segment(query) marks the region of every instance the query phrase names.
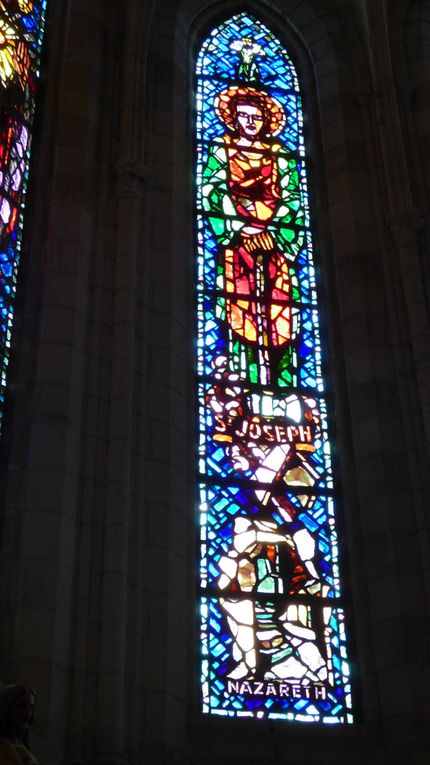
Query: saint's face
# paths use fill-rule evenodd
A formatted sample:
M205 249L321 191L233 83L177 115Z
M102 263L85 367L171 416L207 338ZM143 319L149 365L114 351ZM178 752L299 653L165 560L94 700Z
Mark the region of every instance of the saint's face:
M259 135L263 127L264 121L262 109L258 106L245 104L239 104L237 107L236 117L238 129L242 136L252 139Z

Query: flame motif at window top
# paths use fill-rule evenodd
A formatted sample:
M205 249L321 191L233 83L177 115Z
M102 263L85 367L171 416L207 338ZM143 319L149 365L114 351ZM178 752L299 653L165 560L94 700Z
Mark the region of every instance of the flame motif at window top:
M289 56L265 25L243 12L213 30L200 49L197 65L196 161L197 304L197 356L199 431L201 674L202 710L209 714L331 723L352 723L350 682L346 648L345 619L339 573L332 463L322 374L318 308L307 188L302 106L297 75Z
M0 0L0 321L1 343L0 388L0 418L3 417L4 399L10 353L17 275L21 248L25 199L30 157L31 129L34 115L36 91L45 18L46 0Z

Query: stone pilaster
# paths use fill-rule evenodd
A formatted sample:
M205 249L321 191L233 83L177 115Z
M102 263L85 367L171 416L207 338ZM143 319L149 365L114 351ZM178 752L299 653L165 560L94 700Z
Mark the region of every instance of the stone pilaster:
M393 243L397 251L400 265L405 302L409 324L409 333L414 359L428 453L430 457L430 326L418 253L419 236L423 225L423 221L418 211L414 209L396 215L391 213L389 228Z
M104 523L104 546L101 596L97 712L96 754L94 762L101 765L124 765L124 729L127 610L127 598L131 487L131 467L133 444L133 424L134 396L133 383L135 360L135 320L137 279L136 274L145 172L137 162L126 158L118 162L116 180L117 214L116 261L113 289L114 293L112 339L109 432L108 440L106 487L106 507Z

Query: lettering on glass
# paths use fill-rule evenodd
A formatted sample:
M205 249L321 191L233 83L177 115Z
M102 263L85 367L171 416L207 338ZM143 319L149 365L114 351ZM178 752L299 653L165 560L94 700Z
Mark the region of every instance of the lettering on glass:
M308 201L301 98L295 69L286 51L262 23L242 12L214 30L201 47L197 67L197 287L198 329L197 348L201 548L200 571L203 712L213 714L341 723L352 721L350 684L339 573L331 455L321 364L319 319Z

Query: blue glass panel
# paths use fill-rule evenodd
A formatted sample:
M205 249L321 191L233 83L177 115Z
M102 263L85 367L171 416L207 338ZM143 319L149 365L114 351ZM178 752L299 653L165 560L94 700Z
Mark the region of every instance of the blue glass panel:
M251 678L235 679L228 678L233 648L232 639L223 608L216 599L208 599L209 626L208 624L210 661L205 665L206 670L205 679L212 690L207 700L208 711L217 715L220 711L249 710L258 717L278 717L282 719L300 719L297 715L302 715L304 720L316 722L346 722L346 712L350 705L350 690L345 663L341 658L339 647L335 646L334 639L339 637L339 626L343 621L343 612L339 609L326 608L324 623L325 658L333 685L328 687L320 683L303 683L302 678L281 681L271 678L271 668L293 660L299 664L304 652L300 650L300 639L296 650L286 645L283 649L287 656L276 656L276 650L267 648L265 657L266 677L260 680ZM270 627L264 625L263 621L266 616L268 624L280 619L276 616L277 606L269 601L261 604L257 601L256 607L262 633L269 633ZM285 633L294 627L294 615L292 610L285 621ZM307 613L311 616L311 608L302 606Z

